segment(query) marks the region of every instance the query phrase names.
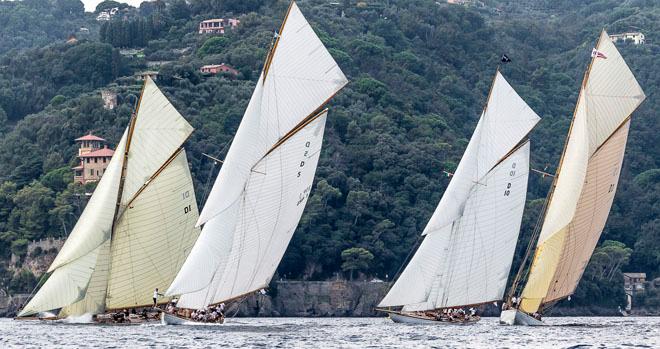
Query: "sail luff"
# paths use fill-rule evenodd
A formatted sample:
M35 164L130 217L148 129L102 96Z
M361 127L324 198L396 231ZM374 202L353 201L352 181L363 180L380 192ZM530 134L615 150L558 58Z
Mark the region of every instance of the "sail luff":
M265 61L264 67L262 69L262 79L259 80L264 84L267 77L269 69L276 50L282 33L292 8L295 1L291 1L288 7L284 18L280 26L279 32L276 33L276 37Z

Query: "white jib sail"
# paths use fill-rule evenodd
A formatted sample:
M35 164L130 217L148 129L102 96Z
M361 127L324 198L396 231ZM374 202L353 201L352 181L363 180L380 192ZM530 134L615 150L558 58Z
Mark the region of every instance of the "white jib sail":
M128 131L126 129L104 173L88 203L62 248L48 270L49 273L66 264L91 252L110 238L120 184L121 170L123 163Z
M47 271L53 273L45 283L19 314L19 316L24 316L39 312L51 310L65 306L84 298L87 287L95 267L101 246L110 239L112 224L117 198L127 136L127 132L125 132L103 176L99 182L95 191L61 250Z
M205 226L199 240L168 294L179 294L176 290L187 282L184 278L191 271L186 268L198 268L204 261L194 261L196 249L208 250L206 246L221 246L220 242L232 244L228 255L223 258L221 267L214 270L211 281L202 289L190 294L184 294L179 301L179 306L197 308L209 304L236 297L267 286L279 263L299 222L311 189L321 150L327 111L323 112L277 147L256 164L239 201L235 226L224 226L233 229L225 231L207 230L207 228L218 228L213 221Z
M379 306L404 306L404 310L420 310L480 303L502 298L518 236L526 194L529 162L529 142L515 149L540 119L525 103L498 72L492 87L488 103L453 177L437 208L423 233L424 240L404 271Z

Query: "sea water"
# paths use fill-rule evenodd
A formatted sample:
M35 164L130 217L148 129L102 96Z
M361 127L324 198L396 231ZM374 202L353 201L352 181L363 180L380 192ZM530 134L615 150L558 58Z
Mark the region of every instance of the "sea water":
M83 347L110 348L136 348L151 347L198 348L233 347L260 348L422 348L517 348L521 347L538 348L660 348L660 317L556 317L545 319L549 326L544 327L500 326L497 318L485 318L477 324L468 326L412 325L396 324L385 318L231 318L223 325L198 325L168 326L157 324L129 325L106 325L28 321L15 321L11 319L0 319L0 347L70 348Z

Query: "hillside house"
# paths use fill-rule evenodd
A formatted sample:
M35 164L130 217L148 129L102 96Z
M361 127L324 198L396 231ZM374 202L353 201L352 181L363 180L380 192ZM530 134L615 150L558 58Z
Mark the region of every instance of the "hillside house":
M200 72L204 74L210 74L214 75L220 73L228 73L236 77L239 73L239 71L228 65L224 63L221 64L215 65L207 65L203 66L200 68Z
M74 182L84 184L90 182L98 181L104 173L115 151L108 148L106 140L91 133L75 140L79 145L78 157L80 160L80 165L73 168L74 174Z
M211 19L200 22L199 27L199 34L225 34L225 28L228 27L231 29L237 27L240 23L239 19L231 18L229 19Z
M113 110L117 105L117 93L113 91L109 90L105 90L101 91L101 96L103 100L104 104L104 109L109 110Z
M146 80L147 77L149 77L153 80L157 80L158 74L158 72L156 71L145 71L143 72L137 73L135 76L136 79L142 81Z
M643 45L645 42L645 37L643 33L639 32L625 32L627 33L623 33L610 35L611 40L614 42L623 41L623 42L630 41L634 44L637 45Z

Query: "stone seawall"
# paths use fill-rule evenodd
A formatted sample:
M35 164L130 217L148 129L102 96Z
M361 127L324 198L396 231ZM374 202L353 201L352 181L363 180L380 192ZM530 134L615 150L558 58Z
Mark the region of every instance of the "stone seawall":
M0 317L14 317L21 306L23 304L28 300L29 296L28 294L18 294L11 296L0 296Z
M385 315L375 311L375 307L388 291L390 284L386 282L342 281L279 281L272 284L266 295L254 295L247 298L241 303L236 316L253 316L274 317L278 316L291 317L360 317L381 316ZM230 316L234 315L235 309L230 309Z

